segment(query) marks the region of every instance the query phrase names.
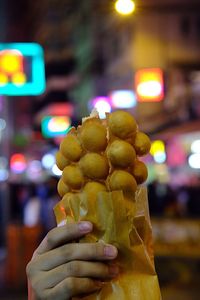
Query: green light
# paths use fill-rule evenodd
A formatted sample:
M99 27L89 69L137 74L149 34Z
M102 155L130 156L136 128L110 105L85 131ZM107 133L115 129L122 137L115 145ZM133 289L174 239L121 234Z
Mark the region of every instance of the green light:
M65 116L47 116L42 119L41 127L43 136L46 138L52 138L66 135L69 130L71 126L71 120L69 117Z
M43 93L45 89L45 77L44 58L43 49L39 44L35 43L7 43L9 44L0 43L0 55L4 53L6 49L7 50L14 50L19 51L22 55L26 65L27 60L31 61L29 69L30 69L30 73L25 75L30 79L21 84L17 84L13 83L9 76L12 74L8 74L9 79L6 84L0 84L0 95L10 95L15 96L22 95L38 95ZM1 68L0 64L0 73L3 74ZM12 76L16 74L13 72ZM22 77L21 80L22 82Z

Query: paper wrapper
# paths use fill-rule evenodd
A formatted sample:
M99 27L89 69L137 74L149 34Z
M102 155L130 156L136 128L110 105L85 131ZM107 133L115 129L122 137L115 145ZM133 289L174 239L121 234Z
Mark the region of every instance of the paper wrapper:
M82 220L92 221L94 229L92 233L80 240L80 242L96 242L101 241L115 245L118 249L119 253L116 261L121 271L120 276L105 284L100 291L91 295L80 299L89 300L131 300L160 300L161 298L158 280L155 269L154 264L152 241L152 231L150 221L146 188L140 187L132 199L125 198L121 191L105 192L100 192L97 196L87 195L84 193L70 194L66 194L60 202L55 206L54 210L58 225L67 222L76 222Z

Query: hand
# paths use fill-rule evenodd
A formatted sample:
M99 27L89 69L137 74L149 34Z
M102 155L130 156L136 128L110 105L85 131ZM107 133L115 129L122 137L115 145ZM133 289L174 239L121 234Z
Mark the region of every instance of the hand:
M33 291L35 300L43 299L48 300L54 299L59 300L67 300L73 297L92 293L102 288L103 281L111 279L119 274L117 266L113 264L109 264L117 255L117 250L114 246L101 243L77 243L71 242L82 237L92 231L92 224L89 222L78 222L80 223L67 224L63 226L55 228L49 232L34 253L32 259L28 264L26 269L27 275Z

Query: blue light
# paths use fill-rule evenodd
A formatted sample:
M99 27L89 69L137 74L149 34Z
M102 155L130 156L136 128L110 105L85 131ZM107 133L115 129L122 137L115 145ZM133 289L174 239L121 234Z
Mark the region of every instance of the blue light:
M111 92L111 94L110 95L112 107L117 108L131 108L135 106L136 106L137 103L135 95L133 91L131 90L118 90Z
M161 164L165 162L166 160L166 153L164 152L158 151L153 155L155 156L153 156L156 163Z
M45 78L44 57L43 50L41 46L39 44L35 43L0 43L0 50L12 49L20 51L21 53L24 57L26 60L26 57L31 57L32 61L31 66L31 81L19 86L17 86L11 82L9 82L3 86L0 86L0 94L3 95L10 95L15 96L22 95L38 95L43 93L45 89Z

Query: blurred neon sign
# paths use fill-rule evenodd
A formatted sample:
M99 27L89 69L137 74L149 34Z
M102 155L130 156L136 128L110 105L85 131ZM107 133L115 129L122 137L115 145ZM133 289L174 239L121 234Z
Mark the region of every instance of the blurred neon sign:
M42 126L42 132L43 136L47 138L51 138L59 136L63 136L69 131L71 124L71 120L69 117L65 116L47 116L42 119L41 128Z
M133 91L129 90L115 90L110 93L110 96L112 107L117 108L131 108L135 106L136 106L136 98Z
M44 60L43 49L39 44L35 43L7 43L9 44L0 43L0 94L3 95L37 95L43 93L45 88L45 79Z
M135 75L135 81L137 100L140 102L158 102L164 99L164 87L163 76L163 72L161 69L157 68L151 68L149 69L142 69L137 71Z

